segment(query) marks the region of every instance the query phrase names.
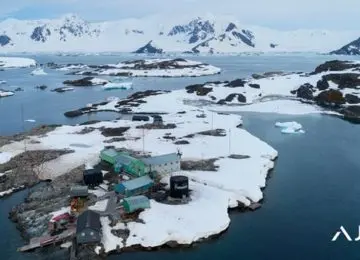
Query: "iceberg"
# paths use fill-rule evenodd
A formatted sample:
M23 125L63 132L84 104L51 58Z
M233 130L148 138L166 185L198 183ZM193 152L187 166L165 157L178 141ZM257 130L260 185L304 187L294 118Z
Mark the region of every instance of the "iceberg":
M277 122L276 121L275 126L281 128L281 132L285 134L303 133L306 131L302 130L302 125L294 121L290 121L292 122Z
M0 98L3 97L11 96L14 95L14 92L2 90L0 88Z
M37 68L30 73L30 74L34 76L47 75L47 73L41 68Z
M127 90L132 89L132 88L133 83L132 82L110 82L101 87L105 90L120 89Z

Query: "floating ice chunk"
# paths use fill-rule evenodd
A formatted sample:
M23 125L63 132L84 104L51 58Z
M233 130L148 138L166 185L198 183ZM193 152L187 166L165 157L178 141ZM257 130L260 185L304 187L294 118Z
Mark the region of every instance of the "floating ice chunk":
M294 121L290 121L292 122L276 122L275 125L277 127L282 128L281 132L287 134L300 133L304 133L306 132L302 130L302 125Z
M294 121L290 121L292 122L276 122L275 125L276 127L285 128L292 128L298 130L300 130L302 127L302 125Z
M5 84L8 83L4 80L0 80L0 84Z
M30 74L34 76L47 75L47 74L42 68L38 68L34 70L30 73Z
M292 128L285 128L281 130L281 133L288 134L294 134L301 133L305 133L305 131L300 129L301 130L297 130Z
M132 89L132 84L134 83L130 82L111 82L106 84L102 87L104 90L121 89L125 90Z
M26 122L35 123L37 121L33 119L28 119L24 121Z
M0 97L5 97L14 95L14 92L8 91L6 91L0 90Z

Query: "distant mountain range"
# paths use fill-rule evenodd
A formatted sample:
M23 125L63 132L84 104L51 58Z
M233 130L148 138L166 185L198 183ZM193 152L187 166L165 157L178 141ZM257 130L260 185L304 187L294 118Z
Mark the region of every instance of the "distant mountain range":
M73 14L69 14L55 20L31 20L31 21L8 19L0 23L0 52L125 52L148 53L176 52L199 53L228 53L251 52L320 52L325 53L337 50L360 36L360 31L336 31L314 30L279 31L260 27L243 25L234 18L208 15L201 17L191 17L178 19L161 17L151 17L140 19L129 19L116 21L96 22L88 22ZM358 41L339 52L341 54L360 54L359 39ZM358 47L357 52L353 51L353 45Z

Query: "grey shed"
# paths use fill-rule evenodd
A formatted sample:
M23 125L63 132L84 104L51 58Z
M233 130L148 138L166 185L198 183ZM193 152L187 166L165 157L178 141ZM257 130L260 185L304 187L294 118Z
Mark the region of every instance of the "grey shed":
M76 238L77 244L95 244L100 243L101 239L101 228L100 215L94 211L88 210L86 211L85 211L78 217L77 221L76 234Z
M71 187L70 191L70 195L72 198L77 197L87 197L89 195L88 191L88 187L86 186L74 186L72 187Z

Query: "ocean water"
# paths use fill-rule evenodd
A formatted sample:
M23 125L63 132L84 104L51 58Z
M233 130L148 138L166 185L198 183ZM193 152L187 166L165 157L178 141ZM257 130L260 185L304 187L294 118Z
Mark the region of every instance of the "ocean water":
M360 144L359 127L333 117L317 115L297 116L288 116L272 114L243 113L245 128L278 150L279 157L264 192L265 196L263 207L259 211L243 213L231 212L231 224L229 230L218 239L200 244L192 249L182 249L162 250L154 252L137 252L110 256L109 259L180 259L273 259L360 259L359 242L348 242L342 236L337 242L330 242L333 236L342 224L353 238L357 237L358 227L360 223L360 205L358 201L360 194L360 161L358 157L358 148ZM29 87L23 92L19 92L16 96L0 100L0 118L7 122L0 124L0 134L11 134L21 131L23 125L19 116L20 110L18 102L23 102L26 118L36 119L38 123L75 123L90 119L86 117L70 121L61 114L66 110L76 108L101 99L110 95L94 88L82 89L62 94L36 91L32 88L36 84L42 84L44 80L56 86L66 77L60 74L52 73L43 78L27 76L28 70L14 71L8 72L0 72L0 78L24 88ZM272 70L309 71L321 62L334 58L329 56L273 55L257 56L209 57L194 57L224 68L224 74L203 78L177 79L135 79L135 85L140 89L177 89L186 85L209 80L222 80L248 76L252 73ZM16 248L24 243L12 222L7 219L8 210L25 197L26 190L0 201L0 229L4 235L0 237L0 248L2 252L2 259L46 259L46 255L22 254L16 252ZM274 127L275 121L295 120L302 124L306 133L302 135L285 135L280 133L279 129ZM40 56L36 59L42 62L58 60L57 62L75 62L81 62L79 57ZM92 63L99 62L110 63L114 57L80 57ZM101 115L97 117L110 118L115 115ZM112 95L118 94L123 92L111 92ZM63 259L59 256L52 259Z
M19 87L23 88L24 92L16 92L15 96L0 99L0 120L7 119L0 126L0 135L8 135L25 130L41 124L75 124L80 122L99 118L99 114L87 115L81 118L70 119L63 116L66 111L82 107L89 103L102 101L110 96L125 97L133 92L150 89L169 90L180 89L191 84L202 83L206 81L225 80L231 80L242 77L247 77L254 73L270 71L312 71L319 63L336 58L331 56L309 54L285 55L265 55L254 56L195 56L190 59L206 62L222 68L223 72L219 75L191 78L133 78L134 90L125 90L104 91L100 87L78 88L70 92L60 93L50 92L51 89L62 87L63 80L81 78L81 76L70 76L63 72L46 69L48 76L31 76L30 72L34 69L19 69L0 71L0 80L6 80L7 84L0 87L11 91ZM143 58L129 55L125 56L83 56L73 57L69 56L31 55L27 57L33 58L39 63L54 62L58 64L80 63L93 64L107 64L135 58ZM35 86L46 84L49 88L44 91L35 89ZM22 109L24 119L34 119L37 123L22 122ZM336 57L343 59L345 57Z

